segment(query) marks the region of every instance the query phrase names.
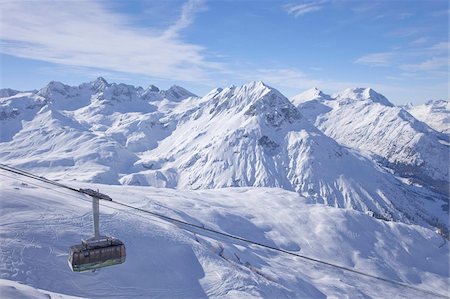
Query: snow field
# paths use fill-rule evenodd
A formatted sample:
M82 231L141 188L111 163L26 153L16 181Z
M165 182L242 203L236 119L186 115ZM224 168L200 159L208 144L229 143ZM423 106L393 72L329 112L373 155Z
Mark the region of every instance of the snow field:
M372 297L423 298L432 296L413 290L385 283L237 241L199 231L186 231L172 224L108 203L101 204L101 230L123 240L127 247L127 261L122 265L87 273L72 273L67 264L67 248L91 234L91 200L64 190L49 190L2 176L1 201L1 278L21 282L36 288L63 294L92 298L109 297L113 298L147 296L159 298L199 298L203 297L278 298ZM188 222L247 238L266 244L376 275L408 283L429 290L445 294L449 289L448 243L432 231L418 226L378 220L356 211L339 209L313 204L296 193L273 188L232 188L196 191L184 191L146 187L111 186L87 184L76 186L98 188L116 200Z

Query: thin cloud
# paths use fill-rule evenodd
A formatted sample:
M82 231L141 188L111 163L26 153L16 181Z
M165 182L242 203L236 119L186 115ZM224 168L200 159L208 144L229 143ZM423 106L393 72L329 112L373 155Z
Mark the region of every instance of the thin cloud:
M399 20L402 20L412 17L414 14L406 12L402 12L404 13L400 13L396 14L396 18Z
M429 38L427 37L422 37L418 38L412 41L411 44L414 45L418 45L423 44L429 41Z
M395 55L391 52L382 52L380 53L374 53L362 56L356 60L355 59L355 63L364 65L373 66L390 66L392 65L392 61Z
M448 52L450 48L450 42L446 41L447 42L440 42L435 44L430 47L431 50L442 51L446 51Z
M351 10L356 13L358 14L365 13L371 11L377 10L381 3L374 1L362 1L358 2L358 1L353 3L356 4L352 6ZM385 16L383 13L383 17Z
M0 3L0 9L9 13L2 15L0 37L0 49L1 53L18 57L38 60L72 66L97 68L113 71L140 74L152 77L193 82L207 82L208 78L208 72L220 70L224 66L206 59L205 49L197 45L184 42L177 37L177 33L192 23L192 16L200 5L200 1L190 1L184 6L179 20L165 32L151 28L139 28L131 26L132 22L122 15L114 13L108 10L101 3L90 1L67 1L61 2L39 1L8 1Z
M399 37L404 38L409 37L422 33L424 30L424 28L421 28L411 27L409 28L402 28L391 31L386 33L385 36L390 37Z
M326 2L322 1L319 1L321 2L315 2L299 4L289 4L284 6L284 7L288 13L294 15L295 17L299 17L308 13L309 13L321 10L324 6L323 4Z
M430 46L415 47L414 49L405 49L399 48L388 52L370 53L356 59L353 63L374 67L395 67L403 70L407 70L412 72L427 71L434 71L442 68L448 66L448 56L450 44L447 40L442 42L438 42ZM414 41L410 44L423 44L428 38L424 37Z
M195 15L200 12L206 10L205 4L203 0L190 0L183 5L180 18L171 26L164 32L164 37L174 37L183 29L187 27L192 24Z
M401 69L408 71L430 71L439 70L444 68L448 68L449 64L449 58L447 57L433 57L431 58L426 60L419 63L413 64L405 64L400 66Z

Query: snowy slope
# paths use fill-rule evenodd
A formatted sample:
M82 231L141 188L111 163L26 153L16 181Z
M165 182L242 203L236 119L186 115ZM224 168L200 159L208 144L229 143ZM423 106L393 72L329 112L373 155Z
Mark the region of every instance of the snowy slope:
M127 245L127 261L122 265L86 273L72 273L67 264L68 248L91 234L91 203L88 199L61 189L44 189L45 185L22 178L18 182L16 176L2 171L0 231L1 235L0 278L24 283L32 287L62 294L92 298L135 298L139 297L166 298L200 298L209 297L224 298L324 298L328 297L371 298L435 298L429 294L376 280L240 242L198 231L194 233L183 230L176 226L102 201L101 230L120 238ZM297 193L271 188L233 188L197 191L184 191L146 187L94 185L77 185L73 187L98 188L118 201L210 228L237 235L259 242L375 275L407 283L437 293L448 294L449 268L448 242L432 231L419 226L378 220L359 212L316 205ZM7 285L18 286L8 281Z
M450 101L440 100L435 101L430 101L424 104L420 105L406 105L404 108L412 115L419 120L425 123L435 130L446 134L450 134Z
M422 122L416 119L402 108L393 106L385 97L368 88L348 89L334 95L330 98L313 98L309 101L303 101L298 107L308 120L312 122L327 135L335 139L340 143L354 148L376 154L383 164L395 170L399 175L410 178L414 181L448 195L449 181L448 145L441 141L442 136Z
M70 296L56 293L38 289L28 286L24 284L13 281L12 280L0 279L0 294L1 298L8 299L14 299L12 298L21 299L76 299L81 297Z

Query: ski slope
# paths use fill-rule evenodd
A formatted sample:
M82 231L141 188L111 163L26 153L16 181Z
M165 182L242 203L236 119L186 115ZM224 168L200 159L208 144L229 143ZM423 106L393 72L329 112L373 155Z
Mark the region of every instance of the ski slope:
M150 216L107 202L101 206L101 231L119 238L127 245L127 261L122 265L86 273L72 273L67 264L68 248L91 234L91 203L89 198L66 190L1 171L0 264L1 291L3 295L14 283L8 281L20 282L34 288L60 294L90 298L135 298L140 297L163 298L324 298L329 297L346 298L435 298L433 295L366 277L263 248L198 230L194 232ZM95 185L70 182L71 186L95 188L111 196L114 200L188 222L364 272L413 285L436 293L449 294L449 244L433 231L419 226L378 220L358 211L341 209L315 204L297 193L275 188L233 188L193 191L148 187Z

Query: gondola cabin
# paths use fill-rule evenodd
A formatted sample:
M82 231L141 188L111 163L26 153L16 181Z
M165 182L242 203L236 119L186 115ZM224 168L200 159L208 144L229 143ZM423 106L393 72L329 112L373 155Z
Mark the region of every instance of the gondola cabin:
M71 246L69 252L68 263L73 272L80 272L92 270L99 268L125 263L126 253L125 245L120 240L108 237L104 239L92 241L82 241L82 244Z
M89 189L80 189L81 192L92 197L93 221L94 235L86 240L82 240L82 243L70 247L68 258L68 263L72 271L77 272L81 272L124 263L126 256L126 251L124 243L117 239L112 237L100 235L99 220L99 199L113 201L110 197L99 192Z

